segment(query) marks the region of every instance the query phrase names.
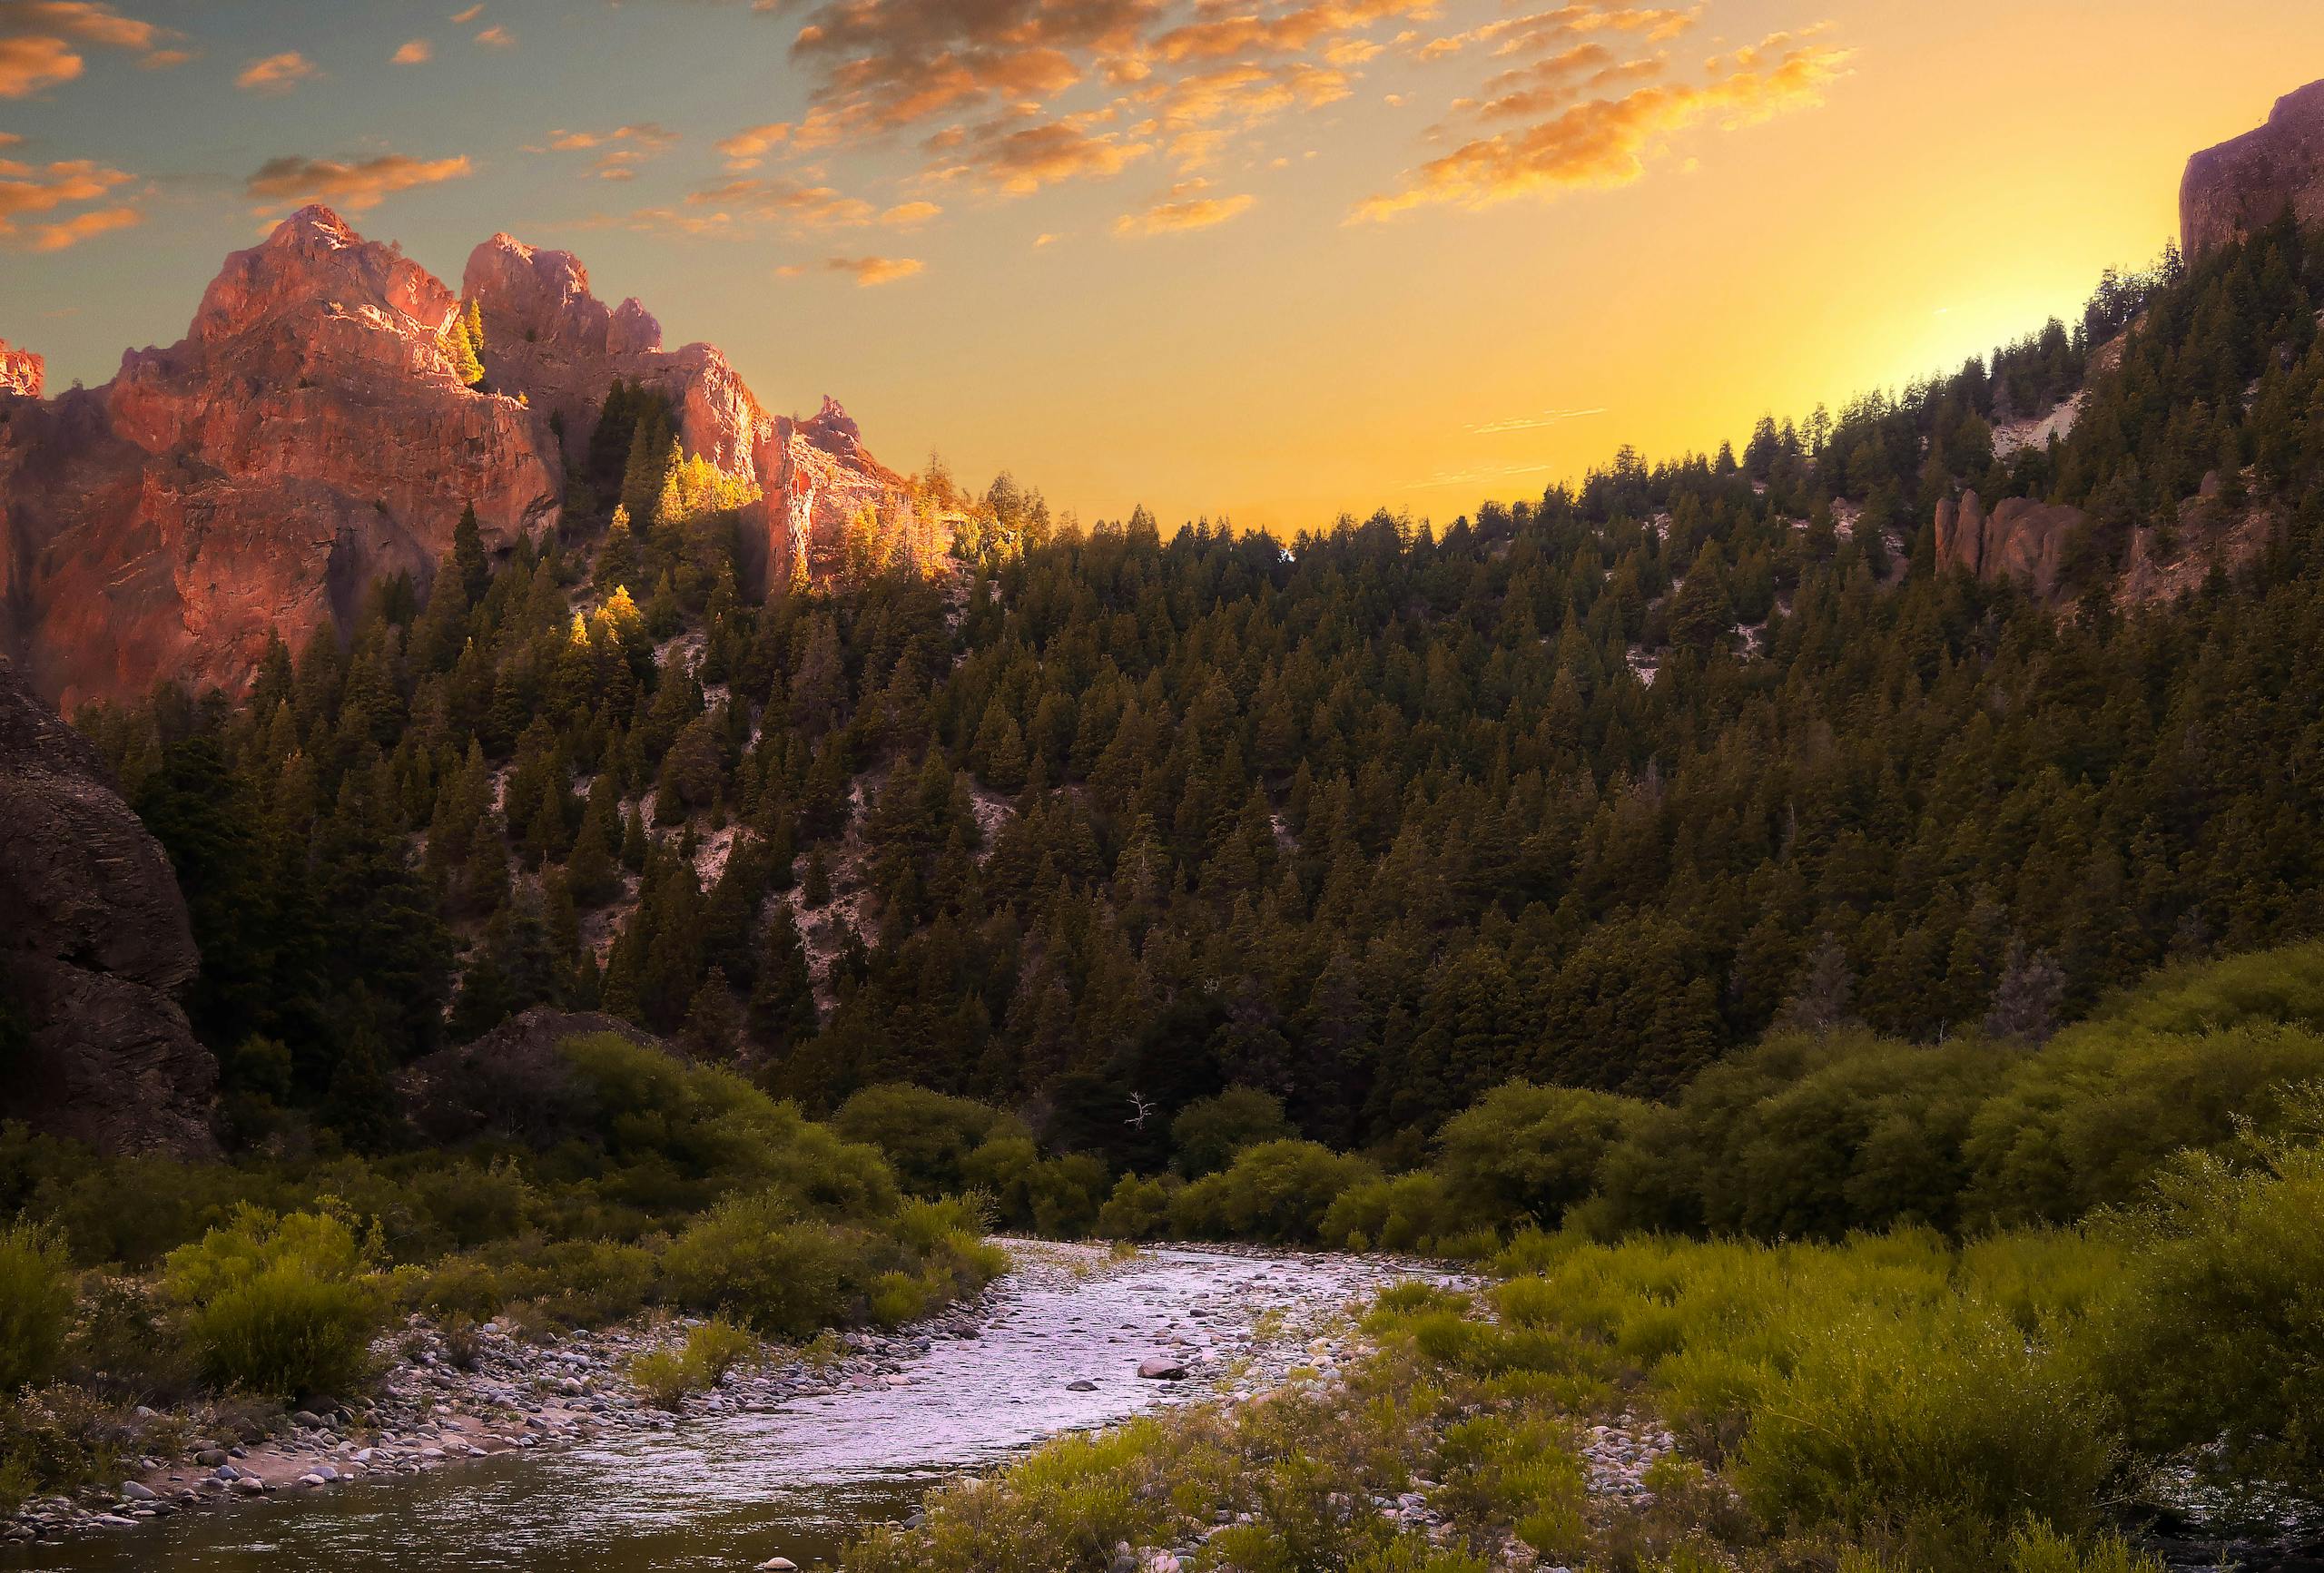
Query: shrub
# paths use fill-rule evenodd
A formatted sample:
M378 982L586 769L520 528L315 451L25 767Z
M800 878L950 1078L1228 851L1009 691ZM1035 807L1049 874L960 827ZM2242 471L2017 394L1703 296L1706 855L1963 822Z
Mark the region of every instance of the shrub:
M0 1232L0 1391L9 1391L50 1381L55 1374L73 1316L74 1303L67 1255L62 1240L53 1232L18 1222Z
M171 1308L152 1287L131 1278L99 1278L84 1287L81 1314L66 1345L66 1361L76 1380L105 1394L164 1404L183 1396L192 1386L194 1371Z
M240 1385L273 1397L341 1392L352 1388L364 1372L369 1342L379 1320L379 1295L369 1279L370 1252L341 1213L333 1209L280 1216L245 1205L231 1224L171 1253L164 1263L163 1287L172 1298L191 1308L188 1332L203 1375L220 1385Z
M499 1274L485 1262L462 1257L439 1263L426 1278L419 1290L419 1304L439 1316L457 1313L477 1320L486 1320L497 1313L508 1299Z
M760 1342L747 1332L722 1319L714 1319L691 1330L682 1345L665 1345L632 1358L625 1370L629 1378L656 1407L677 1410L686 1395L713 1389L733 1370L759 1354Z
M866 1266L868 1238L844 1234L829 1225L797 1219L789 1193L778 1189L724 1202L685 1229L664 1253L663 1271L677 1303L693 1309L726 1314L764 1336L797 1339L842 1317L854 1283Z
M2100 1491L2116 1460L2100 1409L2058 1361L2030 1346L2019 1328L1979 1303L1956 1298L1917 1308L1867 1308L1810 1329L1790 1371L1761 1397L1738 1458L1737 1479L1747 1500L1769 1522L1808 1528L1825 1524L1954 1543L1997 1542L2030 1513L2072 1533L2091 1527Z
M1171 1132L1178 1170L1189 1177L1198 1177L1225 1169L1243 1149L1262 1143L1296 1136L1296 1131L1286 1117L1280 1098L1254 1087L1237 1086L1187 1104L1172 1120Z
M1171 1226L1173 1204L1179 1185L1175 1176L1144 1177L1125 1174L1116 1185L1112 1194L1098 1211L1094 1229L1099 1235L1123 1241L1158 1239L1168 1234Z
M882 1327L894 1328L926 1315L931 1296L924 1280L901 1272L889 1272L873 1280L870 1289L869 1306L872 1319Z
M1394 1252L1428 1252L1453 1227L1454 1207L1443 1177L1432 1173L1418 1173L1388 1178L1374 1177L1357 1182L1334 1200L1320 1226L1320 1241L1335 1248Z
M847 1140L877 1147L891 1165L904 1191L928 1198L962 1190L968 1183L964 1165L970 1154L997 1135L1024 1135L1022 1124L999 1109L906 1084L889 1083L865 1087L849 1097L832 1116L832 1126Z
M1334 1153L1316 1143L1280 1139L1245 1148L1227 1169L1194 1182L1180 1192L1174 1205L1174 1224L1188 1236L1313 1244L1317 1240L1325 1215L1343 1193L1374 1173L1362 1159Z
M120 1476L121 1431L110 1409L96 1395L73 1386L53 1385L25 1389L0 1401L0 1509L12 1511L32 1495L74 1488L95 1479Z
M1641 1106L1637 1101L1606 1093L1514 1082L1491 1091L1471 1108L1448 1121L1439 1135L1437 1169L1452 1200L1474 1221L1502 1228L1530 1221L1554 1227L1567 1209L1590 1194L1606 1152L1628 1132Z
M2153 1205L2124 1224L2126 1273L2122 1292L2094 1318L2091 1332L2101 1376L2124 1411L2132 1439L2155 1454L2195 1449L2197 1460L2214 1471L2270 1478L2310 1496L2324 1487L2324 1308L2316 1289L2324 1280L2324 1152L2315 1143L2324 1126L2324 1094L2311 1087L2295 1096L2306 1130L2295 1137L2254 1137L2246 1145L2244 1170L2216 1155L2189 1155L2165 1177Z

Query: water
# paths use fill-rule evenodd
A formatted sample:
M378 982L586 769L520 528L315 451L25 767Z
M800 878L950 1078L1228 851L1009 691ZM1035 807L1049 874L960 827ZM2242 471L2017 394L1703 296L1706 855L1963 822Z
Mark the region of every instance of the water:
M980 1339L941 1342L905 1367L906 1386L850 1389L756 1412L691 1416L671 1430L627 1432L553 1451L517 1453L153 1520L138 1528L0 1553L0 1569L192 1573L629 1573L744 1568L779 1553L806 1568L831 1558L864 1526L908 1517L931 1484L994 1464L1048 1435L1106 1424L1199 1391L1136 1378L1137 1361L1187 1339L1232 1353L1261 1311L1336 1304L1378 1288L1388 1276L1377 1263L1324 1257L1248 1257L1174 1247L1081 1278L1051 1269L1007 1280ZM1095 1381L1094 1391L1069 1391L1075 1380Z

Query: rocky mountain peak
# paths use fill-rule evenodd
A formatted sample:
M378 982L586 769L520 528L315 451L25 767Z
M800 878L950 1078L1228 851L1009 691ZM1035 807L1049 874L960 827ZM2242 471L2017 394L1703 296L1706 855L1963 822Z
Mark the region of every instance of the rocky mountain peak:
M2278 100L2265 125L2194 155L2187 166L2181 190L2181 248L2191 259L2197 259L2272 224L2290 209L2304 227L2324 224L2324 80L2301 87Z

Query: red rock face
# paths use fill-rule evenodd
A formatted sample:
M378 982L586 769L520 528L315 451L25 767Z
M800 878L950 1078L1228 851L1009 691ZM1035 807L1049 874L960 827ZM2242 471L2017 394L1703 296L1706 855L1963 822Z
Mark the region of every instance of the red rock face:
M487 393L460 386L438 339L462 299L395 248L364 241L326 208L310 207L286 221L260 246L228 258L179 345L129 353L111 385L39 402L40 359L0 349L0 391L23 393L0 428L0 652L16 656L38 691L65 706L142 695L162 675L239 693L275 630L295 648L321 628L345 633L376 579L402 570L425 582L471 502L488 548L504 549L559 518L566 451L583 451L615 378L656 388L673 403L685 449L761 487L744 529L744 567L759 587L787 581L794 558L820 575L837 565L847 524L862 508L901 520L905 483L863 452L856 428L832 401L808 421L767 415L720 352L706 344L664 350L659 324L636 300L604 307L576 259L497 235L470 257L464 287L485 311Z
M2063 549L2073 530L2087 517L2081 509L2024 498L2004 499L1988 516L1974 490L1968 490L1957 500L1940 503L1935 518L1936 552L1939 569L1958 567L1987 581L2013 580L2043 600L2054 599L2059 589Z
M2324 224L2324 82L2318 82L2279 99L2266 125L2195 155L2187 166L2181 191L2181 248L2191 261L2241 239L2278 221L2289 208L2305 228Z
M11 349L5 340L0 340L0 397L12 396L39 399L43 394L45 363L40 355L25 350Z
M794 561L804 560L811 579L836 571L848 523L864 507L896 529L906 502L906 482L863 450L856 424L828 397L816 417L804 420L768 415L719 350L704 343L665 351L658 321L634 298L608 310L591 291L586 270L571 253L537 249L501 233L475 250L464 272L464 294L479 301L486 323L486 367L490 386L526 395L534 409L557 415L568 454L585 450L608 388L615 379L660 391L676 411L679 435L688 454L708 457L728 474L754 482L763 496L745 517L744 565L757 592L787 582Z
M402 569L424 580L447 548L464 506L474 503L487 546L504 547L556 517L562 472L543 417L513 399L461 387L437 341L458 300L437 279L391 248L362 241L325 208L308 208L283 222L262 245L228 258L181 344L129 353L111 385L13 409L0 443L0 645L19 654L37 689L69 709L90 700L140 695L163 674L235 693L246 683L271 628L295 647L320 627L346 627L375 578Z

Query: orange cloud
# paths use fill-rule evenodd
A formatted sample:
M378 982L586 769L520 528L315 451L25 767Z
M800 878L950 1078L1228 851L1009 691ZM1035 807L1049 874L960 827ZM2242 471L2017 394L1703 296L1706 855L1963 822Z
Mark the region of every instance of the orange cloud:
M133 207L123 206L86 211L58 222L35 226L33 250L47 252L64 250L94 236L134 226L143 221L143 214Z
M84 70L84 61L61 38L47 36L0 37L0 97L18 98L79 77Z
M1226 222L1256 205L1256 197L1246 193L1223 198L1209 198L1192 194L1205 188L1201 182L1183 183L1142 211L1118 218L1112 227L1117 237L1141 237L1205 229Z
M1603 7L1590 4L1571 4L1547 11L1499 20L1464 33L1433 39L1415 53L1423 62L1458 52L1476 43L1495 43L1495 54L1506 54L1555 47L1576 36L1603 32L1642 34L1649 43L1669 41L1691 28L1700 19L1701 5L1689 8Z
M85 0L0 0L0 27L28 33L55 33L97 45L143 52L155 49L164 38L176 36L154 25L119 15L112 6Z
M1822 103L1825 88L1846 73L1850 52L1778 34L1721 63L1708 84L1667 84L1640 88L1621 97L1583 101L1531 125L1471 141L1410 173L1399 191L1369 198L1350 214L1350 222L1385 219L1420 205L1448 204L1474 209L1524 196L1550 196L1572 189L1625 185L1643 177L1649 159L1669 137L1709 119L1732 129Z
M416 160L406 155L391 153L353 162L287 156L271 160L245 181L246 192L264 204L290 207L314 201L328 201L359 213L376 207L386 196L419 187L465 177L474 172L471 162L466 155L433 161Z
M1389 16L1430 15L1435 8L1436 0L1318 0L1275 16L1248 14L1207 17L1168 30L1153 42L1159 58L1174 63L1229 58L1256 53L1300 51L1328 36L1358 29Z
M97 201L135 178L128 173L84 160L52 162L44 169L0 158L0 234L14 233L14 220Z
M471 5L449 17L449 21L456 25L465 25L475 21L482 13L485 8L482 4Z
M1076 58L1103 54L1116 57L1116 71L1134 72L1140 32L1163 13L1169 0L822 0L793 38L793 58L822 72L813 113L799 133L805 146L887 133L943 114L1001 101L1042 101L1080 80L1084 68Z
M928 150L954 161L938 172L944 177L964 174L1009 195L1024 195L1065 180L1106 180L1152 151L1149 143L1124 141L1115 133L1094 133L1087 128L1101 116L1072 116L1028 123L1021 115L988 122L972 128L953 128L928 140Z
M478 45L489 48L502 49L514 47L517 42L515 35L505 26L497 25L484 29L476 35L475 42Z
M714 143L714 149L725 158L730 172L742 172L759 167L769 150L790 138L793 128L788 122L765 123L747 128Z
M940 215L943 210L938 203L923 201L916 201L893 206L880 214L880 222L890 227L907 228L923 224Z
M288 93L301 82L317 74L318 69L314 63L299 51L287 51L250 62L236 78L236 86L243 91L268 93Z
M391 57L391 63L399 64L424 64L432 60L434 54L433 44L423 38L416 38L401 45Z
M685 200L689 206L718 208L720 221L726 221L730 210L748 220L780 222L798 230L820 230L863 224L874 217L871 203L845 196L834 188L776 177L740 179L690 193Z
M924 262L916 259L895 259L875 256L856 258L832 257L826 260L823 265L826 270L852 275L860 288L874 287L915 275L924 270Z

